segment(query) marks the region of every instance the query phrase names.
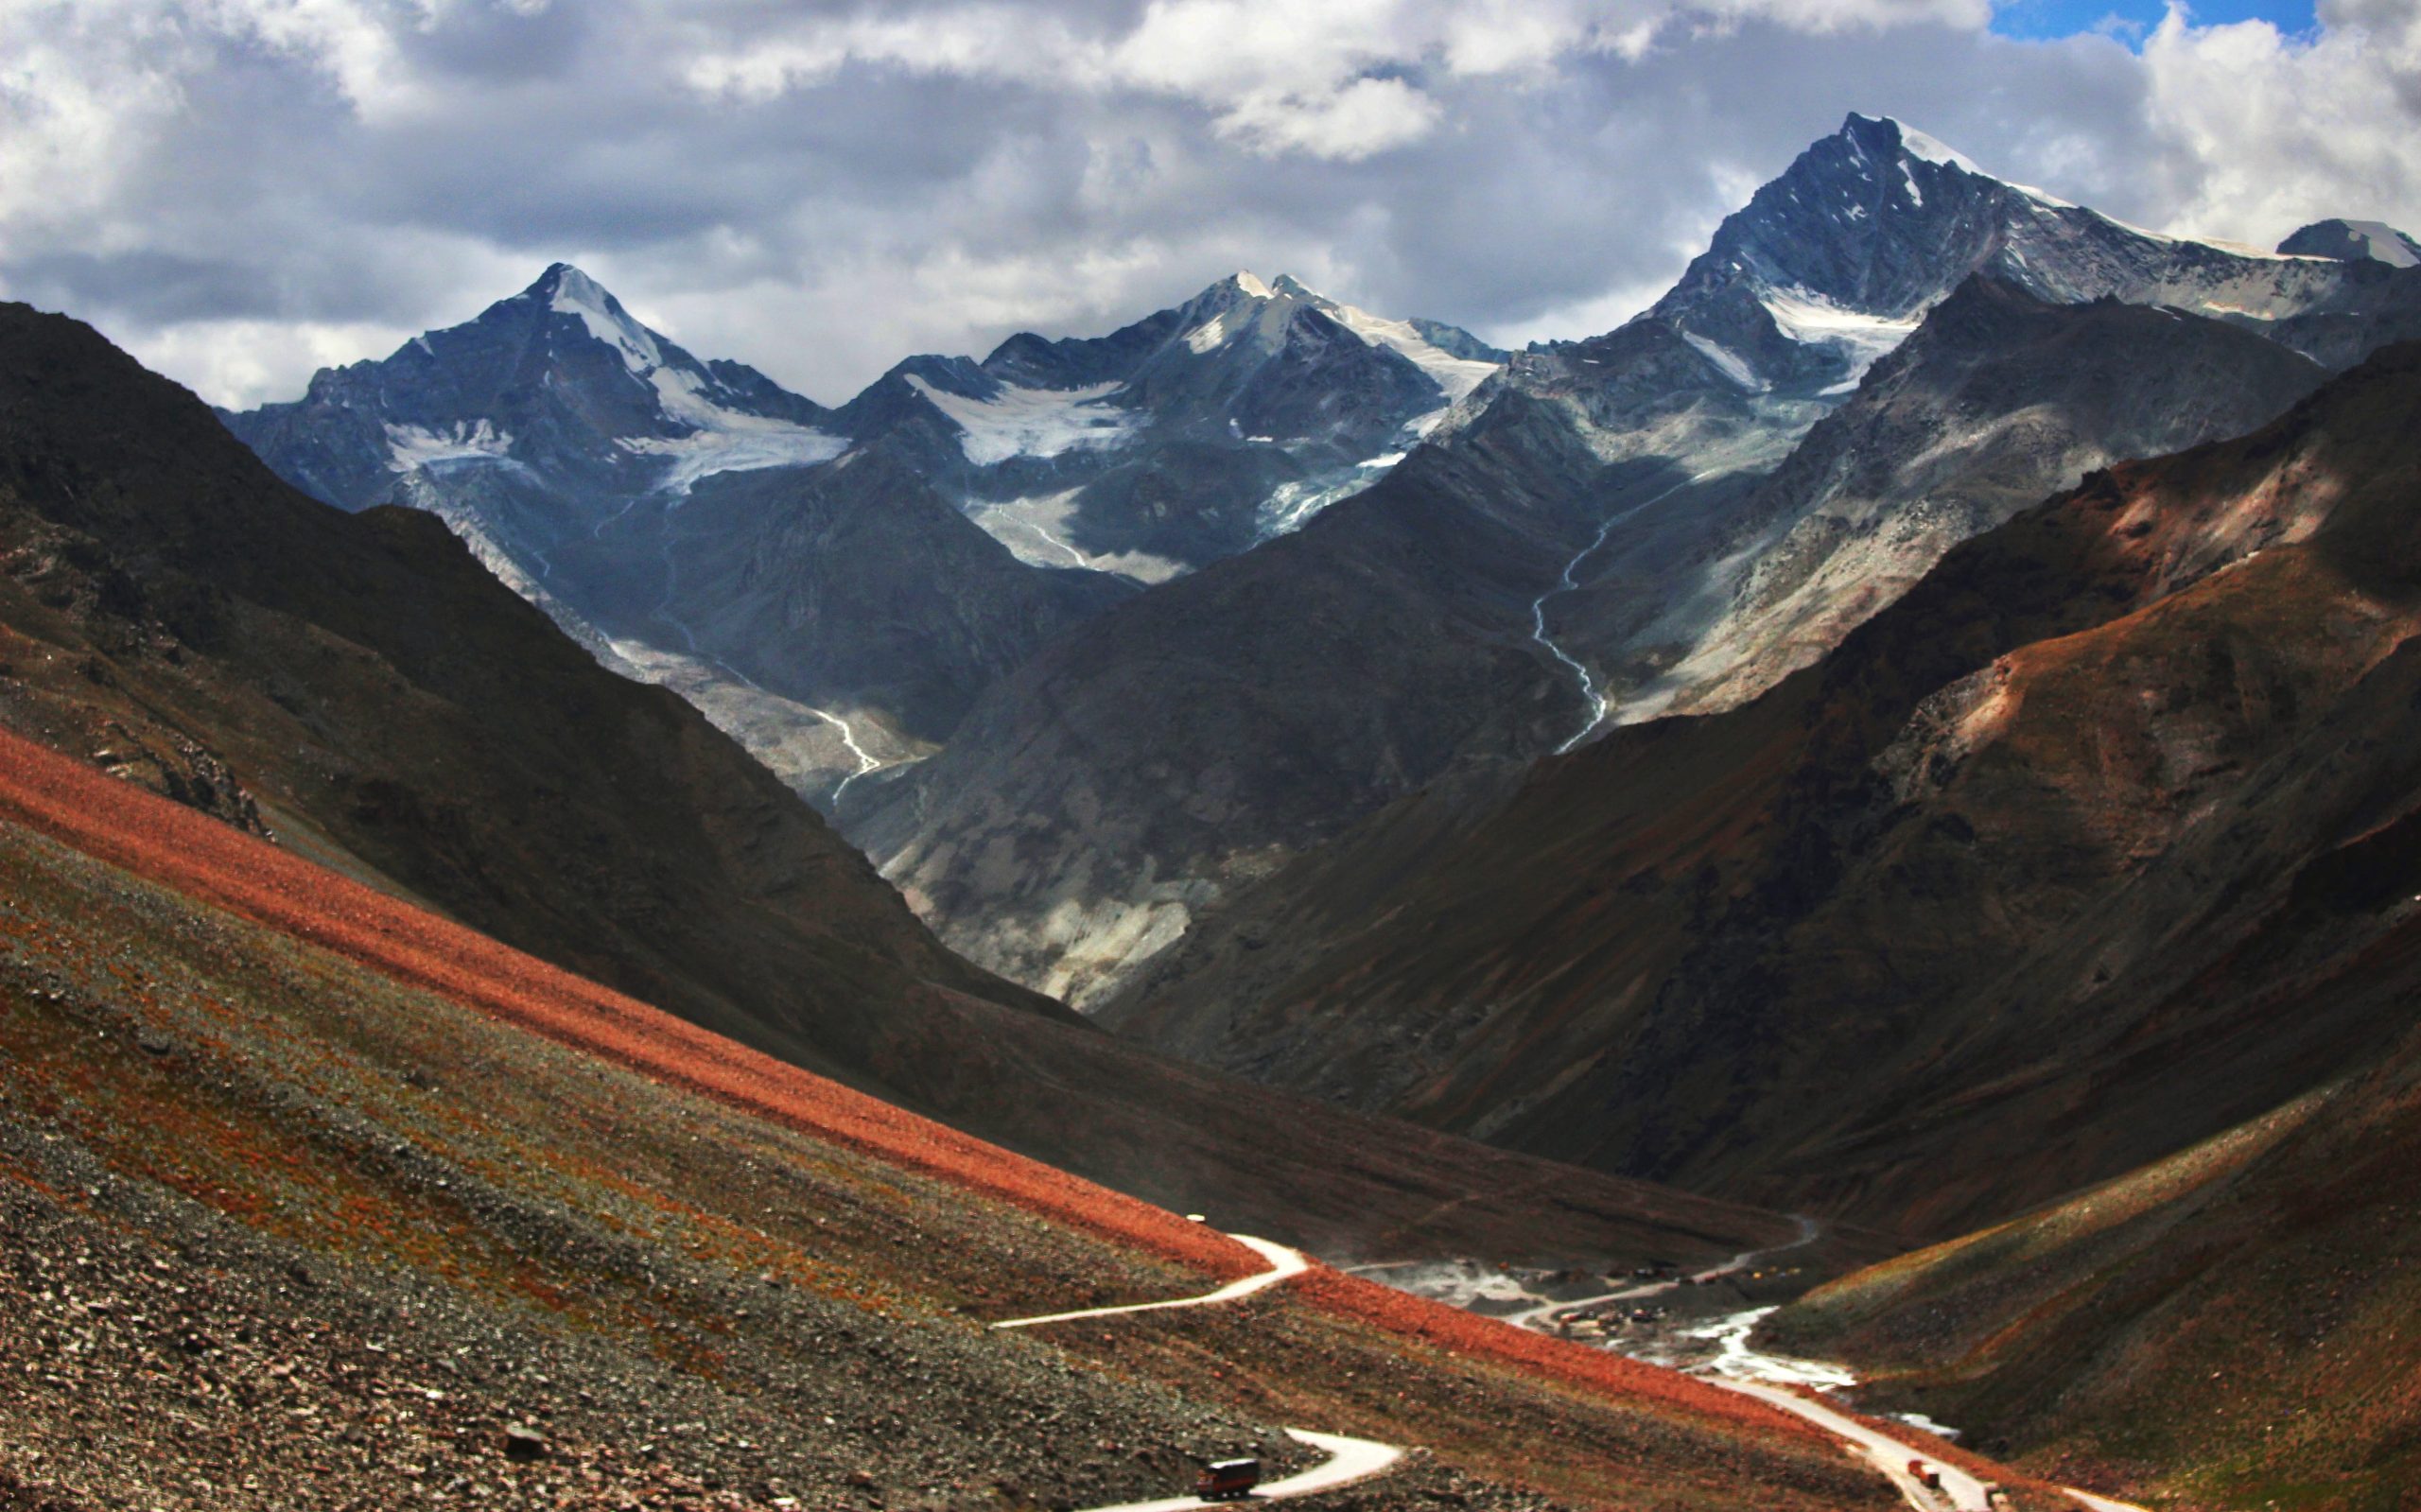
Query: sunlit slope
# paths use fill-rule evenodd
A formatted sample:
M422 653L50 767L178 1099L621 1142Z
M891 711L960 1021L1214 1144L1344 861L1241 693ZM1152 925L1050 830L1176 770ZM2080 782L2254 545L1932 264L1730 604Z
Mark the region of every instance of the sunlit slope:
M2421 1334L2421 1042L2409 1039L2379 1069L2039 1213L1848 1277L1785 1312L1774 1327L1785 1347L1853 1359L1881 1379L1870 1401L1920 1408L2028 1467L2142 1492L2157 1505L2404 1509L2421 1497L2421 1391L2411 1366ZM2381 985L2412 997L2421 956L2410 928L2370 963Z

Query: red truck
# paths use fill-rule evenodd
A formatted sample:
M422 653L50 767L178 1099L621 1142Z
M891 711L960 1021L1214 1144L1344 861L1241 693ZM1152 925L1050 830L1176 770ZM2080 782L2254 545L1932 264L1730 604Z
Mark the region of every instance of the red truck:
M1921 1459L1912 1459L1907 1464L1907 1473L1926 1488L1938 1490L1942 1486L1941 1470Z
M1205 1467L1197 1476L1195 1494L1204 1501L1220 1501L1239 1499L1248 1496L1260 1483L1262 1469L1258 1459L1244 1458L1214 1462Z

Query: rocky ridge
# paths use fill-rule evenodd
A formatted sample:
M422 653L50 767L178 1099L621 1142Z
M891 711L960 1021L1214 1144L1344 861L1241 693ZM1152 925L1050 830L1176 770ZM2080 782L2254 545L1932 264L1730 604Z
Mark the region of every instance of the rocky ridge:
M839 409L826 409L739 364L701 361L642 323L582 270L561 264L467 323L418 337L387 358L318 374L304 399L222 418L284 478L346 510L397 502L439 514L497 574L617 670L680 690L804 794L827 808L860 777L918 759L949 736L973 696L1058 634L1134 590L1282 532L1373 479L1503 357L1466 334L1434 322L1386 321L1318 296L1293 280L1234 275L1187 303L1100 339L1012 338L984 360L923 356L903 361Z

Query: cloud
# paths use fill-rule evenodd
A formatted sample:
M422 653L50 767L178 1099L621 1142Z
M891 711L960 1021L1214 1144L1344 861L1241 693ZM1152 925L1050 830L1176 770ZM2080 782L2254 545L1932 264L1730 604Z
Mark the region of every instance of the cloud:
M1364 78L1309 97L1263 94L1242 99L1215 122L1220 132L1268 153L1298 152L1316 158L1353 161L1417 141L1427 133L1442 113L1437 100L1397 78Z
M695 352L749 360L818 398L836 402L910 351L979 351L1019 327L1095 333L1176 301L1238 267L1286 272L1370 308L1459 321L1500 339L1590 334L1626 316L1674 276L1724 212L1853 109L1910 119L1996 170L2138 222L2266 242L2327 213L2421 224L2410 144L2421 134L2421 31L2408 0L2329 0L2311 37L2169 17L2134 50L2103 35L2026 42L1992 35L1987 0L0 0L0 292L86 316L149 361L223 402L294 395L316 364L382 353L412 331L466 319L559 257L580 262Z
M2323 28L2310 40L2284 36L2266 21L2200 28L2174 7L2142 44L2150 124L2162 148L2174 202L2168 217L2179 230L2273 243L2301 224L2331 216L2399 219L2410 229L2421 195L2421 11L2405 0L2341 0L2319 7Z

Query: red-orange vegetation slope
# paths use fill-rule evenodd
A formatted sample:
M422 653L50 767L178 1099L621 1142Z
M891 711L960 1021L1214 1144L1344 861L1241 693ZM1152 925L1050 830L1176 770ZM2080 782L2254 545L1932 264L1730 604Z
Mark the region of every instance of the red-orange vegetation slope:
M749 1049L324 869L191 810L0 731L0 815L130 871L204 899L407 982L433 990L531 1032L853 1149L862 1150L1228 1279L1261 1270L1259 1258L1212 1230L991 1145Z

